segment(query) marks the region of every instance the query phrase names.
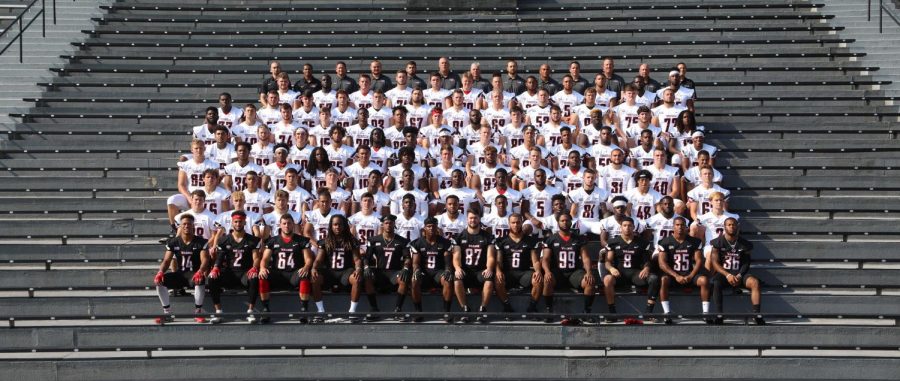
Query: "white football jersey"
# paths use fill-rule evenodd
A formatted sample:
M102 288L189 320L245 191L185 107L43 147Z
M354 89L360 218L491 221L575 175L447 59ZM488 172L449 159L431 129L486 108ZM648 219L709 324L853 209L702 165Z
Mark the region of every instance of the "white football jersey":
M405 145L405 139L403 134L402 129L395 126L393 126L383 129L383 130L387 144L394 150L398 150Z
M410 168L413 172L415 183L414 187L418 185L419 181L426 177L426 169L418 164L413 163ZM398 181L402 178L402 174L404 170L403 164L398 164L389 168L388 171L389 175Z
M458 130L456 136L458 141L462 143L464 140L468 149L468 146L477 142L480 140L480 132L481 126L473 126L469 124Z
M214 131L210 131L205 124L204 125L196 126L192 128L192 135L194 139L198 139L203 141L207 148L211 145L215 144Z
M653 234L654 238L653 243L654 247L658 246L659 241L663 238L674 235L674 222L675 218L684 218L675 213L671 218L666 218L662 213L658 213L646 220L647 227L653 230Z
M455 220L450 217L448 213L444 213L437 216L437 225L445 238L450 239L467 228L467 222L466 215L460 210Z
M511 173L511 169L501 164L498 164L493 167L488 167L486 163L481 163L472 168L472 172L477 175L478 175L481 182L481 191L484 192L494 189L496 185L496 179L495 175L497 170L504 169L508 174Z
M265 208L269 206L269 202L272 198L272 195L260 189L252 193L246 189L243 191L245 198L245 209L246 211L258 214L262 214Z
M530 94L526 91L516 96L516 100L522 109L526 111L533 107L538 105L537 94Z
M647 106L648 108L652 108L654 104L658 99L657 94L649 91L645 91L643 95L636 94L635 99L635 103L642 106Z
M443 107L444 100L451 95L451 91L444 89L438 89L436 92L433 88L429 88L423 91L423 96L425 100L425 103L432 107Z
M339 187L334 190L330 191L331 195L331 199L332 201L331 206L333 210L338 210L341 204L345 202L350 202L352 195L349 191Z
M259 121L271 128L282 119L280 114L280 110L276 107L277 108L269 108L263 107L258 110L257 115Z
M241 141L246 142L252 145L257 143L259 139L257 134L259 126L264 124L258 120L254 124L248 124L246 120L236 126L231 130L233 138L239 138Z
M213 231L216 229L215 223L216 219L216 215L208 210L204 210L201 212L194 212L193 210L189 210L176 215L175 218L176 226L179 226L183 215L190 215L194 217L194 234L207 240L211 239Z
M305 204L308 208L311 207L315 198L306 190L298 186L293 190L288 190L287 188L283 188L283 190L289 193L288 210L290 211L299 213L303 211L302 206ZM269 201L271 204L275 205L275 195L273 192Z
M510 115L509 110L505 108L495 109L492 107L488 107L482 111L483 120L487 122L491 126L492 130L496 131L511 123L511 119Z
M467 145L467 149L474 159L475 164L484 164L486 159L485 160L484 152L487 147L479 141L477 141L468 146ZM504 152L503 148L497 145L492 143L488 143L488 146L493 146L497 150L498 154Z
M629 150L628 158L637 160L638 168L641 169L649 169L649 167L653 166L654 161L653 157L655 149L651 146L649 151L644 150L643 146L637 145L639 146L634 147Z
M355 152L353 148L347 145L343 144L336 148L331 144L324 147L324 148L333 167L335 167L339 172L342 172L348 160L352 158Z
M717 151L716 147L704 143L701 149L697 149L693 144L689 144L682 147L681 151L684 157L688 159L689 163L689 166L697 166L697 159L698 155L701 150L708 152L711 158L715 158Z
M666 131L673 131L676 127L677 119L681 112L687 110L687 107L676 105L669 107L663 104L654 108L651 111L654 117L657 117L660 127Z
M308 111L303 107L296 109L292 112L294 122L298 125L303 127L307 129L307 130L313 127L319 123L319 109L314 106Z
M413 89L411 87L407 87L404 89L399 89L395 87L392 89L385 92L385 96L389 99L392 107L401 106L405 106L410 103L411 95Z
M386 193L379 190L378 192L373 194L373 197L375 205L375 210L380 212L384 207L390 207L391 200L390 196ZM361 188L359 189L355 189L352 193L352 201L357 202L361 202L362 195L368 192L368 188Z
M278 91L279 95L279 103L284 104L293 105L293 102L299 97L300 93L292 90L288 90L284 92Z
M250 155L251 160L256 164L264 167L268 165L273 162L274 158L274 144L269 143L262 146L260 144L256 144L252 145Z
M330 130L331 126L323 126L319 124L313 127L308 131L309 135L314 137L315 141L319 147L324 147L330 145L331 141L330 134Z
M384 174L388 168L389 160L396 154L394 149L389 147L382 147L378 148L374 147L371 147L371 162L375 164Z
M232 191L241 191L246 189L246 176L248 172L253 171L257 173L260 176L264 174L264 170L262 166L257 165L251 161L247 163L247 165L242 167L238 162L233 162L225 167L224 170L226 176L231 176L232 180Z
M305 216L306 222L311 224L313 228L312 239L314 242L325 238L328 232L331 218L334 216L343 214L340 210L332 208L329 212L323 215L321 211L318 208L307 212Z
M427 139L432 149L440 146L440 142L439 142L441 130L445 129L450 131L451 135L455 135L456 133L452 127L444 125L432 125L430 124L423 127L419 130L419 135Z
M601 230L607 232L608 236L607 240L617 237L621 235L621 226L617 220L616 220L614 215L601 219L600 224ZM635 234L641 234L647 227L646 223L642 220L633 220L635 223Z
M320 110L330 110L337 107L336 92L334 89L329 92L324 92L324 90L320 90L313 94L313 101L316 107Z
M293 168L299 172L300 170L295 164L287 163L283 166L279 166L279 163L274 162L264 167L264 174L270 178L270 187L269 192L273 193L283 188L286 184L285 175L288 168Z
M440 201L446 204L448 196L455 195L459 200L459 213L464 216L472 203L477 201L475 190L466 187L462 188L455 188L449 187L439 191Z
M373 101L372 95L375 93L371 90L365 94L362 93L362 90L359 90L349 95L349 99L351 104L355 105L356 109L371 108Z
M426 104L416 107L412 104L408 104L404 107L407 109L407 125L412 126L418 128L422 128L428 119L429 116L431 115L432 107Z
M736 214L725 212L721 215L716 215L711 211L700 215L695 223L696 223L705 228L705 246L708 246L712 240L720 236L724 231L724 224L726 219L731 218L739 219L740 217Z
M574 91L568 94L563 89L552 96L551 99L561 110L564 118L568 118L577 106L582 104L584 100L584 96L578 92Z
M230 200L231 192L222 187L218 187L211 192L204 190L206 194L205 203L205 208L214 214L218 214L224 212L224 202Z
M563 123L557 125L551 122L549 122L538 128L539 133L543 136L545 140L545 147L551 150L556 146L561 144L562 137L561 136L560 129L565 126L565 127L569 127L570 131L574 131L576 127Z
M446 168L440 163L434 167L429 168L429 172L431 173L431 177L436 179L438 184L438 190L442 190L450 187L451 183L452 172L456 170L461 170L464 174L466 173L465 169L461 167L456 165L452 165L448 168Z
M616 149L622 150L622 151L627 153L628 152L614 144L606 145L600 144L596 144L589 149L590 156L594 158L596 162L596 167L598 171L603 167L608 166L611 162L611 152Z
M345 168L344 173L349 177L353 179L354 183L354 188L359 189L367 188L369 185L369 174L374 170L379 170L381 169L371 162L366 166L362 166L358 161Z
M598 173L600 177L599 183L600 181L609 194L610 198L626 193L629 190L635 187L635 182L633 178L634 169L625 165L621 165L619 169L615 169L612 165L608 165L599 169Z
M543 107L537 104L532 107L527 109L526 114L527 118L533 126L534 125L539 128L550 121L550 110L551 106L549 104Z
M226 114L221 107L217 108L218 114L218 119L217 124L226 127L230 130L234 127L240 124L241 117L243 116L243 110L236 107L232 106L230 111Z
M610 108L610 103L612 99L617 98L617 92L607 89L602 93L598 92L596 99L596 104L604 108Z
M204 159L204 161L200 163L196 163L193 159L189 159L189 160L177 163L177 167L186 174L188 193L198 189L204 189L203 173L209 169L220 169L219 164L208 159Z
M571 152L575 151L579 153L582 158L587 155L587 151L583 148L577 145L573 144L569 148L565 148L562 144L560 144L550 148L550 153L557 162L558 164L558 168L562 168L568 166L568 156Z
M585 168L579 168L574 172L568 167L563 167L555 172L555 177L560 184L560 189L563 193L567 194L582 187L584 183L584 176Z
M532 185L522 191L523 200L529 200L529 213L533 216L539 218L552 215L552 198L554 195L561 194L560 190L554 187L548 185L543 190L539 190L535 185Z
M510 230L509 219L511 212L507 212L505 216L499 216L495 210L481 218L481 223L489 229L491 234L496 240L507 236Z
M537 169L529 165L525 167L521 167L516 174L517 179L518 178L526 184L526 187L530 187L535 184L534 175ZM555 172L548 168L543 166L539 169L543 169L547 177L546 182L549 187L554 187L553 185L556 181L555 176Z
M629 129L632 125L636 125L638 122L638 114L637 110L641 106L637 104L629 106L626 102L615 107L614 111L619 119L619 126L624 130Z
M680 168L667 165L662 169L658 169L653 164L644 168L650 172L653 177L651 181L651 188L658 192L664 196L669 194L673 189L676 179L681 176L681 170Z
M347 131L347 135L352 139L354 147L366 146L370 146L370 140L371 132L375 129L370 125L364 128L362 128L359 124L355 124L348 127Z
M584 221L599 221L602 217L602 208L605 204L608 198L608 193L603 189L595 185L594 189L590 192L587 192L584 187L581 187L569 192L568 196L571 203L576 205L577 215L573 216Z
M298 167L302 177L306 175L302 174L305 172L309 164L311 155L313 150L313 146L306 145L302 148L300 148L295 145L291 147L289 152L288 161L292 163Z
M219 164L219 169L224 169L229 164L236 159L237 156L234 144L229 143L228 142L224 148L219 148L217 144L213 144L207 147L205 154L206 158Z
M237 210L231 210L220 213L217 217L214 224L216 229L222 229L226 234L230 234L232 230L232 216ZM251 235L253 234L252 227L258 223L261 217L261 215L245 211L246 216L244 232Z
M530 153L531 149L527 148L524 144L522 144L511 149L509 153L512 161L514 159L519 161L519 165L520 171L525 168L531 166L530 157ZM535 145L532 149L536 147L540 149L542 159L548 159L550 154L548 150L543 147Z
M424 226L424 218L416 214L414 214L411 218L407 219L403 214L398 214L395 224L396 234L406 238L409 241L415 240L421 236L421 231Z
M415 199L415 215L420 217L420 219L427 218L429 213L428 206L428 194L423 191L417 189L409 190L399 189L390 193L390 201L391 199L390 208L391 214L398 216L398 219L402 214L402 198L407 194L412 194Z
M369 107L369 116L368 120L369 126L383 129L391 126L391 120L393 116L391 108L384 106L377 110L373 107ZM366 140L370 137L366 136Z
M511 151L513 149L523 145L525 140L524 136L523 127L522 125L516 126L510 124L502 127L499 131L500 135L506 139L506 147L507 151Z
M628 199L628 202L632 205L631 217L642 220L647 220L656 213L656 204L662 199L662 195L650 188L646 194L641 194L638 188L632 188L623 195Z
M684 178L694 186L697 186L701 184L700 173L700 166L693 166L684 174ZM713 168L713 183L721 183L723 178L721 172Z
M491 189L483 192L482 196L485 200L487 204L483 206L486 211L491 211L493 208L494 202L499 195L504 195L507 199L507 210L514 212L520 211L522 199L522 193L513 189L508 188L502 193L495 187Z
M370 215L366 215L362 212L358 212L347 219L349 223L356 231L356 236L360 243L360 247L364 249L368 241L368 239L380 233L380 228L381 224L380 220L380 216L378 212L374 212Z
M348 106L343 112L337 107L331 109L331 120L333 125L336 126L342 127L345 129L351 125L354 124L357 118L356 114L356 110Z
M591 119L590 115L593 110L597 109L601 111L601 113L605 115L609 108L597 105L590 106L583 104L577 106L573 109L573 113L577 114L577 124L582 130L586 127L591 125Z
M714 192L722 192L726 201L727 201L730 195L730 191L716 184L709 188L706 188L701 185L696 186L687 193L687 197L689 201L698 203L697 215L701 215L711 211L712 207L709 199L709 195Z
M446 125L452 126L455 130L459 130L469 123L469 115L470 109L464 107L459 109L451 107L443 111L443 116Z
M675 100L675 104L681 106L686 106L686 102L691 99L695 99L695 93L694 89L687 88L682 86L681 85L674 95ZM664 88L657 90L657 96L662 98L663 92L666 89Z
M291 216L294 221L295 225L300 225L303 216L297 212L288 211L285 213L280 213L276 211L272 211L272 212L262 215L257 224L261 231L267 227L269 230L269 236L274 237L280 235L280 220L283 215L287 214Z
M479 99L484 99L485 95L481 89L473 87L469 92L463 91L463 104L464 108L471 110L476 108L476 104Z
M293 121L291 123L287 123L283 120L275 124L275 125L272 129L272 133L275 139L276 144L280 143L281 144L294 145L293 139L294 131L301 126Z

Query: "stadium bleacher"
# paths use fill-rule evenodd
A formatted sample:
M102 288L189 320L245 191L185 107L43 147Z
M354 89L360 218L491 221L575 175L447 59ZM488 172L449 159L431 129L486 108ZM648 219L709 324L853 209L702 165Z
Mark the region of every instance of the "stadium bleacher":
M0 379L290 379L556 379L729 377L747 379L896 379L900 371L900 251L898 107L880 88L889 83L870 78L881 68L860 65L865 53L851 52L827 7L812 1L713 0L604 2L519 0L517 6L415 9L402 0L324 2L211 0L201 3L166 0L119 0L108 6L73 52L59 55L69 63L50 68L56 77L35 82L46 89L27 112L11 114L17 121L0 140L0 316ZM179 322L158 326L151 321L160 306L151 280L164 253L157 240L169 233L164 200L176 191L177 159L190 151L190 127L202 124L204 108L217 105L219 92L230 92L236 106L257 102L259 84L268 74L268 61L278 60L295 81L304 63L312 64L316 74L333 74L335 61L346 61L351 77L368 71L370 59L380 58L387 76L413 59L424 79L446 55L458 74L476 60L486 75L504 68L507 59L516 58L522 75L537 75L538 65L549 62L558 81L573 59L579 60L586 79L601 70L601 57L615 57L617 73L630 80L644 62L660 82L677 62L685 62L697 89L697 120L706 130L706 143L719 148L715 163L731 193L729 211L742 215L742 235L754 243L752 273L763 281L763 309L768 326L753 326L748 293L726 296L727 326L706 326L700 319L696 293L672 295L675 314L686 317L673 326L659 324L562 327L520 318L508 323L498 313L488 325L379 323L299 325L295 293L273 296L274 325L248 325L238 313L243 294L224 295L229 322L215 326L192 323L192 298L173 297L173 311ZM645 298L640 289L619 296L619 313L640 316ZM558 294L557 315L578 314L582 303L579 293ZM343 293L324 296L331 317L341 318L349 297ZM426 295L425 311L440 311L437 295ZM525 311L527 294L512 296L515 311ZM394 295L380 295L380 305L390 307ZM606 311L599 296L594 312Z

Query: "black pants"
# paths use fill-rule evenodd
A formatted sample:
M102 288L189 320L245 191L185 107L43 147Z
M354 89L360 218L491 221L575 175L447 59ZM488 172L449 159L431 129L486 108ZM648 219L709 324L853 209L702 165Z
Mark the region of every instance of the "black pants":
M214 304L221 305L221 296L223 289L242 289L248 291L248 298L247 302L251 305L255 304L258 297L258 279L248 279L245 271L239 270L234 270L230 271L222 271L217 279L210 278L208 282L209 284L210 294Z

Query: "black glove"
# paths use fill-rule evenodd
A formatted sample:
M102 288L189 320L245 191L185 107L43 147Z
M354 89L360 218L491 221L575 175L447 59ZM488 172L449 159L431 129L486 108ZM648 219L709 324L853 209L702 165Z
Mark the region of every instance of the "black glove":
M424 279L425 275L425 272L420 269L416 269L416 270L412 275L412 280L415 280L413 281Z
M454 273L450 269L446 269L442 272L441 277L441 278L449 282L452 282L454 278Z
M409 282L412 274L410 269L408 267L405 267L399 272L398 276L399 280L403 282Z
M365 266L363 270L363 277L367 279L372 279L375 277L374 270L369 267L370 266Z

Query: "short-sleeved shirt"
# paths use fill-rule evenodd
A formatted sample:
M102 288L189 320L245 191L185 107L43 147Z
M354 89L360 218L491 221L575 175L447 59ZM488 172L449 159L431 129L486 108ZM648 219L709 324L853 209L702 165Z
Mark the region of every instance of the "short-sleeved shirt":
M259 248L260 244L260 240L254 236L245 234L244 238L239 242L234 239L233 235L228 234L226 239L218 243L216 263L221 268L236 271L245 271L250 270L253 266L253 251Z
M449 255L454 245L452 240L437 236L434 243L430 243L423 237L418 238L409 244L409 248L410 254L414 256L418 255L425 256L420 258L420 266L425 269L430 270L441 270L449 267L450 263L446 263L445 259L445 255Z
M634 236L631 242L626 242L621 236L608 240L607 249L613 252L613 266L620 270L628 270L635 269L640 270L651 260L652 244L646 241L638 236Z
M703 242L695 237L686 236L682 242L678 242L674 237L669 236L660 240L657 247L658 251L665 253L666 262L670 268L678 274L683 276L691 273L695 265L694 260L695 253L702 248Z
M582 237L575 235L570 235L568 239L562 237L559 233L555 233L546 240L543 247L550 249L551 253L549 260L551 268L563 271L573 271L580 268L581 256L581 249L584 244Z
M282 271L295 271L305 266L305 261L304 250L311 248L310 242L307 238L297 234L293 234L290 240L286 241L279 235L269 238L266 243L266 248L272 251L270 267Z
M480 271L486 269L488 250L493 240L490 234L480 229L476 234L472 234L466 229L457 234L454 240L461 250L461 264L466 268Z
M506 236L495 240L494 245L497 252L498 258L502 263L503 269L517 271L533 269L533 264L531 258L532 251L538 249L540 244L536 239L530 236L524 236L517 242L510 237Z
M200 269L201 263L201 252L207 248L207 240L199 236L194 236L190 242L184 242L179 235L168 240L165 245L166 250L172 252L178 265L177 267L179 272L195 272Z
M330 251L326 249L326 241L323 239L318 241L319 252L318 255L324 255L325 268L333 270L343 270L354 267L354 254L351 250L347 250L343 245L335 247Z
M409 245L410 241L399 235L395 234L393 239L386 241L383 235L378 235L370 238L367 244L366 251L366 260L369 265L384 270L398 270L402 268L404 260L409 256Z
M739 274L744 275L742 268L749 268L750 258L750 254L753 249L753 244L740 236L733 244L728 242L724 235L712 240L710 244L713 248L718 250L718 260L723 269L732 274Z

